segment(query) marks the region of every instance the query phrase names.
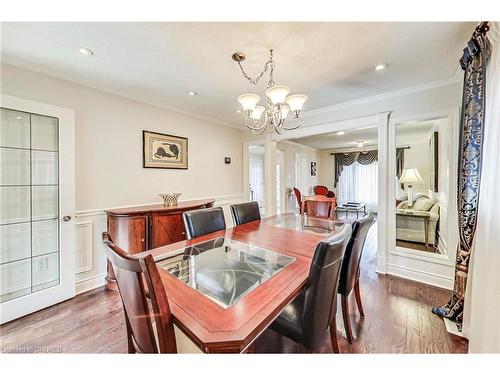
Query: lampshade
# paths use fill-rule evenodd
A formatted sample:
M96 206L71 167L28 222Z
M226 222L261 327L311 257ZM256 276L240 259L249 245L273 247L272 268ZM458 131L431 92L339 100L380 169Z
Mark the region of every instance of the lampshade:
M288 114L290 109L288 105L284 105L283 107L282 105L281 112L281 117L282 119L286 119L286 118Z
M407 168L409 169L404 169L402 174L399 180L399 183L408 183L406 184L419 183L424 182L418 171L418 169L414 168Z
M251 93L247 94L240 95L237 99L238 101L242 106L245 111L249 110L253 111L260 99L259 95Z
M286 98L290 91L289 87L283 86L274 86L267 89L266 90L266 94L274 105L284 103Z
M254 120L258 120L261 118L263 111L264 113L265 107L261 106L256 106L253 110L251 114L251 118Z
M296 95L291 95L287 97L286 101L289 106L291 111L300 111L302 108L304 104L308 99L307 95L301 94L294 94Z

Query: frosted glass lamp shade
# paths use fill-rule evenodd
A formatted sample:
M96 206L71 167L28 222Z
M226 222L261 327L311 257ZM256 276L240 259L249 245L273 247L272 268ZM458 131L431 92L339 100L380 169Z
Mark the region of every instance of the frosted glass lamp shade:
M308 99L307 95L301 94L294 94L296 95L291 95L286 98L286 101L289 106L291 111L300 111L302 108L304 104Z
M260 100L260 99L259 95L250 93L251 94L246 94L240 95L237 99L240 104L245 111L253 111Z
M258 120L261 118L263 111L264 113L265 107L261 106L256 106L252 112L251 114L251 118L254 120Z
M283 107L282 105L281 112L281 117L282 119L286 119L286 118L288 114L290 109L289 106L285 105Z
M420 183L424 182L421 176L416 168L406 168L408 169L404 169L402 174L399 180L399 183L413 184L414 183Z
M286 98L290 91L289 87L283 86L274 86L267 89L266 90L266 94L274 105L284 103Z

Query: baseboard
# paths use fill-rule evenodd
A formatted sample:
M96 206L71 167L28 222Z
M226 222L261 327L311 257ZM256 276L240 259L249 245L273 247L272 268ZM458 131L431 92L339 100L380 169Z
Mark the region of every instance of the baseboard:
M455 322L449 319L445 318L443 318L443 321L448 332L448 333L461 337L466 338L466 337L463 332L461 332L459 331Z
M449 290L453 290L454 279L423 271L398 265L391 264L387 264L387 274L388 274L408 279L418 282L427 284L441 288Z
M76 283L76 295L83 293L88 291L102 286L105 285L105 280L106 274L105 273L94 276L81 280Z

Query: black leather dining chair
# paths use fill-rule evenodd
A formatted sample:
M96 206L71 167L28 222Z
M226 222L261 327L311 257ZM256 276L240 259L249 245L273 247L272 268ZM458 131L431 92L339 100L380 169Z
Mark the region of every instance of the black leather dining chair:
M233 219L235 225L241 225L249 222L261 220L260 212L258 202L250 202L246 203L243 203L230 206Z
M214 208L208 208L183 212L183 217L187 238L190 239L214 232L227 229L223 212L222 207L218 207Z
M338 234L319 243L316 248L310 268L308 280L304 290L286 307L272 324L271 329L305 346L306 350L310 352L316 348L324 337L325 332L329 326L333 350L336 354L340 352L337 341L336 326L337 296L338 283L343 256L351 234L351 225L346 223Z
M355 221L352 225L352 233L346 249L342 265L339 283L338 292L341 296L342 312L347 341L352 344L352 331L350 323L348 297L354 288L356 301L361 318L364 318L364 313L362 305L359 286L360 264L363 249L368 232L373 222L374 218L373 213L363 218Z

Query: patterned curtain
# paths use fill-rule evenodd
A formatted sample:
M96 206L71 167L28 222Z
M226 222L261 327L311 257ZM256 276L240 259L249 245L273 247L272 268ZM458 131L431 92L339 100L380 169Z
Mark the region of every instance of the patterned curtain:
M336 187L343 169L343 166L348 166L352 164L357 161L359 163L363 165L367 165L379 160L378 159L378 150L370 150L372 151L367 151L344 153L334 153L335 161L335 177L334 186ZM404 163L404 148L398 148L396 156L397 160L397 172L396 172L398 179L401 175Z
M432 311L437 315L454 320L461 331L462 324L465 292L472 246L476 225L480 184L482 151L484 128L486 68L490 47L485 35L488 29L487 24L483 23L477 28L468 44L460 61L460 65L465 72L460 130L460 134L457 201L458 207L459 241L457 252L455 271L455 278L453 295L448 303L442 307L433 307Z
M396 174L398 181L401 176L404 168L404 152L406 148L397 148L396 153ZM402 190L404 190L404 184L400 184Z
M348 166L352 164L357 161L361 164L366 165L370 164L378 160L378 150L373 150L371 151L358 152L342 153L337 153L333 154L335 158L335 177L334 186L336 187L343 169L343 166Z

